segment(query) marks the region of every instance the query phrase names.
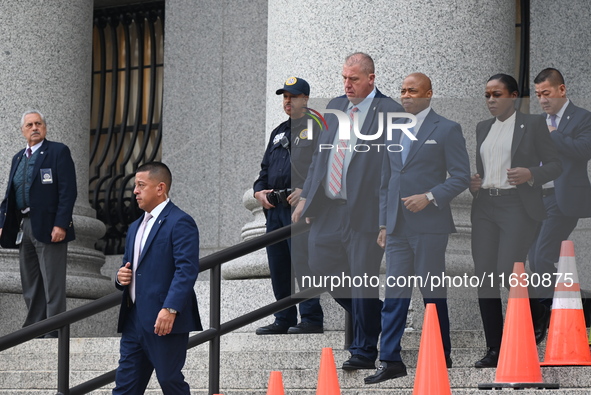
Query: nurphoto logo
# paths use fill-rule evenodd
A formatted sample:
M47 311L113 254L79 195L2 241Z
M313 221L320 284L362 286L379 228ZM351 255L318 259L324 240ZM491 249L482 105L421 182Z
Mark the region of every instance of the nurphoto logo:
M387 141L392 141L394 130L399 130L412 141L417 141L416 137L409 129L414 127L417 123L417 119L415 115L404 112L398 112L378 113L378 128L375 133L365 134L361 133L359 125L359 115L353 112L353 126L349 117L345 112L334 109L325 109L320 112L310 108L306 108L307 114L312 118L307 120L308 134L307 139L314 140L313 127L314 121L319 125L321 129L328 129L328 125L322 114L332 114L336 116L338 123L338 134L339 140L351 140L351 133L352 131L357 139L368 141L373 141L379 139L383 134L385 128ZM403 146L397 142L392 144L361 144L349 145L319 144L319 151L335 149L362 152L366 152L375 147L379 153L381 147L385 147L389 152L402 152ZM401 123L406 119L410 120L410 122Z

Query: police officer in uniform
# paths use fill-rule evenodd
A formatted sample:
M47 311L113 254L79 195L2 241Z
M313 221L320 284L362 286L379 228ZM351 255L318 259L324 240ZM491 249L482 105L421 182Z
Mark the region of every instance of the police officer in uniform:
M283 95L283 109L290 118L273 130L261 164L261 171L253 186L255 198L262 204L267 221L265 229L269 232L291 224L291 209L298 204L301 192L314 151L313 141L309 137L308 124L317 125L316 121L305 112L310 90L309 84L301 78L291 77L286 80L283 88L276 91L276 95ZM308 233L266 247L273 291L276 299L280 300L290 295L294 285L292 269L296 276L311 275L307 263ZM275 314L275 320L272 324L256 329L256 335L311 333L323 333L323 314L318 297L299 303L301 322L297 324L297 308L293 306Z

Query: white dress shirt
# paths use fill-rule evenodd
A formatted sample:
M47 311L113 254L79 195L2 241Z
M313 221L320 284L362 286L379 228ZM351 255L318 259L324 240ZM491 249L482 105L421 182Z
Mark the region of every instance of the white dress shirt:
M508 182L507 174L507 170L511 168L511 150L515 124L516 111L511 116L504 121L496 119L491 128L487 136L481 146L480 150L484 171L484 177L482 181L482 189L488 189L492 188L507 189L517 188Z

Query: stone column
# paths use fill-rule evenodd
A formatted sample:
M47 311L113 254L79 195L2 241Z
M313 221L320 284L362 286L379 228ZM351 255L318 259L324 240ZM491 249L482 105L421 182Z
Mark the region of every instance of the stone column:
M589 12L589 2L584 0L571 0L568 4L549 0L531 0L530 36L530 71L531 109L532 113L543 113L535 97L533 80L540 71L548 67L554 67L561 71L564 77L568 96L574 104L591 111L591 81L588 77L591 73L591 54L587 49L591 44L591 21L588 16ZM589 242L591 235L591 219L581 219L570 238L574 242L578 271L581 287L585 289L591 288L591 273L588 263L591 259L591 246ZM591 165L588 170L591 175Z
M215 0L205 0L197 2L166 1L165 62L163 109L164 140L162 146L162 157L173 173L171 199L195 218L200 230L201 256L205 255L240 242L240 228L251 219L251 215L244 207L242 199L244 193L254 182L266 143L263 138L265 131L264 127L267 18L267 0L244 2L222 2Z
M11 157L26 144L20 130L20 117L26 109L39 109L47 118L47 139L65 143L71 150L76 167L78 191L78 196L74 210L74 223L77 239L69 245L68 262L67 294L69 298L97 298L115 290L109 279L100 274L100 269L104 262L104 255L94 249L94 242L104 234L105 226L95 218L96 214L89 204L88 195L88 168L93 6L93 1L55 0L48 3L31 0L2 0L0 16L0 90L2 109L0 113L0 134L2 158L0 162L0 188L3 197L6 187ZM16 250L0 250L0 293L21 293L21 288L17 254Z
M360 51L370 54L376 63L376 86L385 94L397 99L403 77L413 72L423 72L432 79L434 95L432 106L438 113L462 124L473 170L475 166L475 127L477 122L490 117L483 100L484 85L490 76L500 72L514 74L515 20L515 2L476 2L469 0L440 1L420 0L412 2L397 0L379 0L361 5L344 0L306 0L295 3L284 0L271 0L269 4L267 72L267 130L278 123L282 114L275 110L274 91L279 84L293 74L306 79L311 84L311 98L335 97L343 94L341 72L344 59L350 53ZM471 196L466 192L453 201L454 216L458 232L450 238L447 260L448 274L457 274L472 271L469 212ZM452 324L463 329L480 325L473 312L467 319L452 317ZM451 314L466 315L471 306Z

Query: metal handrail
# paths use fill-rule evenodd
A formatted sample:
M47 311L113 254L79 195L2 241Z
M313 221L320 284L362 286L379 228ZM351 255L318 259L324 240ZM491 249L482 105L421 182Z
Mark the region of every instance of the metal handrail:
M220 325L221 295L221 264L227 262L309 230L309 225L302 221L240 243L200 259L200 271L212 270L210 277L210 328L189 338L188 349L208 341L210 342L210 372L209 393L219 393L219 381L220 337L225 334L308 299L315 297L324 292L324 288L311 288L270 304ZM10 333L0 338L0 352L58 329L58 395L75 395L88 393L114 381L116 375L114 370L69 389L69 364L70 328L71 324L117 306L121 301L121 292L115 291L113 293L86 304Z
M325 291L325 289L319 288L310 288L293 295L272 303L222 324L219 329L214 328L210 328L190 337L188 343L187 350L209 341L213 341L228 333L289 307L301 302L317 296ZM114 381L116 369L90 380L70 389L69 395L80 395L88 393ZM219 387L211 387L212 375L216 376L219 383L219 364L215 365L210 365L210 385L209 390L210 394L219 393Z

